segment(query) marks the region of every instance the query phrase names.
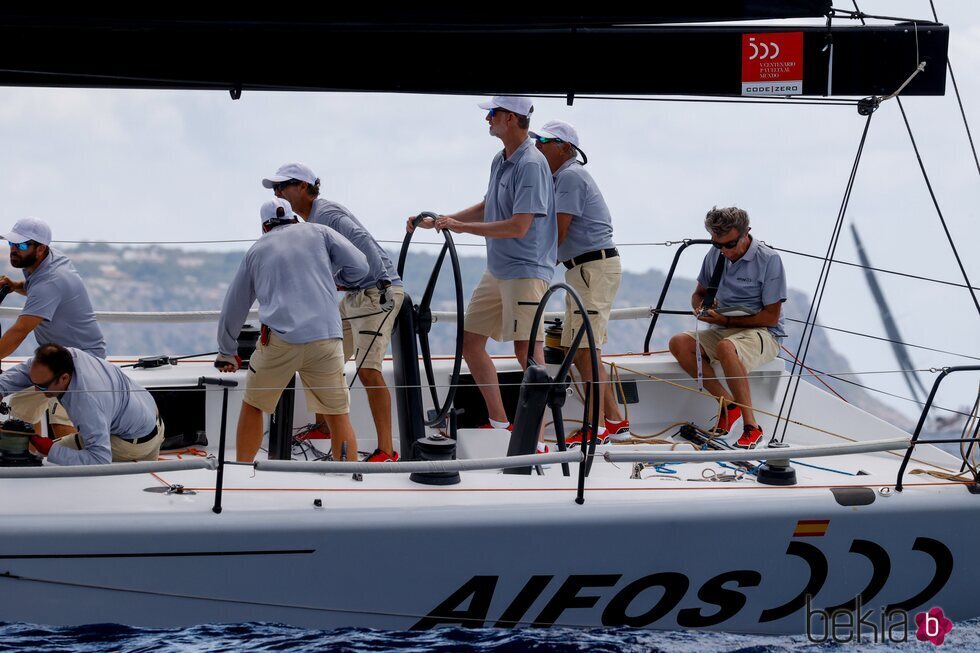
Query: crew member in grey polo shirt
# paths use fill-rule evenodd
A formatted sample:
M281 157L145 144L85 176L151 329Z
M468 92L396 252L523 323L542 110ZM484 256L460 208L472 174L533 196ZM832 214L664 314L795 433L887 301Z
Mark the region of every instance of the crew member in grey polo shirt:
M522 367L526 369L529 338L536 306L550 285L556 261L557 230L551 172L543 155L537 151L528 135L532 102L526 97L494 96L490 101L479 105L487 114L490 135L500 139L505 147L493 159L487 193L480 203L453 214L441 216L436 221L426 218L419 226L484 236L487 240L487 270L471 297L465 318L463 355L487 405L491 427L507 428L508 420L499 391L496 369L485 348L488 338L514 342L514 351ZM535 347L536 360L543 360L542 348L543 330L539 325ZM408 230L413 228L412 218L408 218Z
M786 336L781 308L787 297L787 286L783 266L779 254L751 237L748 212L736 207L714 208L706 214L705 223L714 247L705 257L691 301L698 320L712 326L708 329L677 334L670 341L670 351L692 378L698 375L696 340L701 341L703 388L719 399L722 406L714 432L726 436L740 417L743 421L743 432L735 445L744 448L755 448L764 436L753 411L748 372L775 358L779 352L781 339ZM723 269L713 306L703 306L707 288L711 285L720 261ZM716 359L722 365L731 394L715 377L710 361ZM736 312L732 312L733 307L742 307Z
M398 455L393 446L391 415L391 398L382 373L382 363L404 295L402 282L388 254L350 211L339 203L320 197L320 180L309 166L299 163L288 163L280 167L275 174L262 180L263 186L272 189L276 196L288 200L295 212L309 222L325 225L344 236L366 256L370 272L358 286L346 286L347 293L340 304L340 312L344 320L344 350L345 360L355 355L357 374L365 390L377 431L377 449L364 460L371 462L397 461ZM325 424L324 415L317 415L318 423Z
M349 397L345 381L341 323L336 286L358 287L369 273L366 257L340 234L322 225L299 222L287 200L278 198L264 204L260 211L263 234L249 249L227 291L218 326L219 355L216 361L222 371L236 371L242 363L237 356L237 337L252 304L258 299L262 333L258 347L252 358L237 431L237 458L250 463L260 448L263 432L263 413L272 413L285 386L298 370L306 392L307 405L316 413L324 415L331 430L333 457L339 461L345 442L349 459L357 460L357 441L349 419Z
M50 343L38 347L33 357L0 375L0 391L2 395L33 387L50 397L58 397L77 426L78 432L55 441L39 436L31 436L31 443L38 452L47 456L48 461L61 465L81 465L140 460L156 460L165 433L155 403L149 392L132 381L116 366L79 349Z
M558 236L558 258L566 268L565 281L577 291L587 311L600 358L602 345L607 341L607 326L613 302L620 285L622 274L619 254L614 244L611 215L597 184L584 167L588 160L581 148L578 134L573 125L553 119L529 135L535 139L537 148L546 158L554 178ZM601 443L609 439L620 441L630 440L629 421L622 418L613 392L607 391L605 366L600 364L598 369L600 413L596 433ZM582 318L570 296L566 296L565 324L562 330L562 346L568 349L582 324ZM585 379L593 377L587 342L584 337L573 359ZM580 444L582 440L581 428L565 438L567 444ZM577 161L580 153L583 161Z
M4 236L10 243L10 261L12 266L23 269L25 280L19 282L0 274L0 287L7 286L13 292L27 296L19 318L0 338L0 359L10 356L32 331L37 343L55 342L80 349L96 357L106 358L106 344L83 281L70 260L57 250L50 247L52 236L50 227L39 218L25 218L16 222L13 228ZM47 400L32 391L11 398L10 404L13 416L33 422L39 422L45 408L52 407L52 428L61 435L73 429L63 410L57 408L57 402Z

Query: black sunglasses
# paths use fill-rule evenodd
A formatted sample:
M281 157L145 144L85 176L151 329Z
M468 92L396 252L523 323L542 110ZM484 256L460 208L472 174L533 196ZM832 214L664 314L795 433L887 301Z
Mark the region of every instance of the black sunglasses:
M60 375L56 375L50 380L44 384L33 383L33 386L39 391L43 392L47 391L50 386L57 381Z
M712 239L711 243L714 247L718 249L722 249L726 250L735 248L744 235L745 234L741 234L735 239L728 242L721 243L716 241Z
M488 114L491 119L496 113L504 113L515 114L515 112L506 109L495 107L488 110Z
M546 137L536 136L535 139L538 143L545 144L552 142L560 144L566 142L559 138L550 137Z
M272 190L277 193L290 186L295 185L301 183L301 180L291 179L285 181L272 183Z

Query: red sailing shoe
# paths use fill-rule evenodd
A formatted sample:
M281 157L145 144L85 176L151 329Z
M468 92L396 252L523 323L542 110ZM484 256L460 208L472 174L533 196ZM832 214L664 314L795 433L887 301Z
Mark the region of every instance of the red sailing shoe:
M390 455L382 450L376 449L372 454L365 458L362 462L397 462L399 458L397 451Z
M606 436L606 441L622 442L631 440L630 423L628 418L618 422L614 422L604 419L607 433Z
M763 440L763 432L761 428L755 425L744 425L743 435L738 439L734 446L745 449L754 449Z
M581 429L576 430L565 439L566 446L571 447L580 446L585 438L586 444L588 441L588 435L583 439L583 430ZM608 430L605 434L599 434L597 437L597 444L603 444L607 441L608 435Z
M720 413L717 424L709 433L715 436L722 437L728 435L734 425L742 416L740 408L737 404L729 403Z

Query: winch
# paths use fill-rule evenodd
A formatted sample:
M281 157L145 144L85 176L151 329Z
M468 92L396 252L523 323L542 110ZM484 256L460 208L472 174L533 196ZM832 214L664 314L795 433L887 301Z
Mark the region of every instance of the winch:
M0 467L35 466L42 466L42 458L29 452L30 436L35 435L33 424L24 421L15 419L10 419L0 424Z

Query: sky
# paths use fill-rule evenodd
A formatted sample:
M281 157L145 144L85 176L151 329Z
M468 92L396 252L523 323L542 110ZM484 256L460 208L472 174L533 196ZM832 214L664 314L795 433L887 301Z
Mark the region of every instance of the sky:
M48 220L60 241L200 241L250 239L258 236L258 207L271 196L259 182L286 161L304 161L321 177L325 196L347 205L379 240L401 240L406 216L425 210L451 212L478 202L485 191L490 160L501 144L489 135L476 97L376 94L246 93L236 102L225 92L156 91L0 88L0 190L5 198L0 227L30 214ZM611 209L618 244L656 242L703 236L702 217L711 206L738 205L750 212L754 235L775 246L822 255L826 249L864 122L853 107L713 104L620 101L537 99L531 128L553 118L576 125L593 174ZM874 118L846 220L859 228L871 260L878 267L963 283L922 179L895 101L884 103ZM973 255L979 234L980 177L972 158L950 83L945 97L907 98L904 102L941 207L974 286L980 285L980 258ZM980 320L966 289L879 276L905 341L980 356ZM938 0L937 15L951 27L950 58L977 141L980 133L980 7L969 1ZM833 267L819 319L827 325L884 336L885 332L859 269ZM834 332L830 340L860 372L895 370L888 345ZM675 249L661 246L623 246L623 263L626 270L667 269ZM932 18L928 2L864 2L859 3L867 13ZM790 286L811 293L815 287L819 262L786 256ZM915 350L911 358L920 368L978 362ZM862 381L903 395L907 392L897 374L864 375ZM957 383L948 405L972 404L978 377ZM858 260L848 233L836 253L840 260ZM695 253L682 263L679 274L694 277L701 259ZM194 246L245 249L246 242ZM460 242L480 243L475 237L459 237Z

